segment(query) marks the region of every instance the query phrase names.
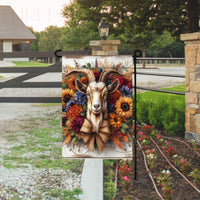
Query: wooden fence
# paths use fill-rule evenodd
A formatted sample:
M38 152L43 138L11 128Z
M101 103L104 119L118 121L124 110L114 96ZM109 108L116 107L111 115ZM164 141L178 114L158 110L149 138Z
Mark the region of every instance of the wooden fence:
M60 57L62 57L62 55L89 55L91 54L87 51L64 51L59 50L55 51L46 51L42 52L36 51L26 52L28 51L22 52L24 51L18 52L0 52L0 58L1 60L7 58L29 58L30 62L32 60L39 61L43 62L50 63L50 62L55 63L59 61L60 61Z
M62 66L61 62L57 62L56 64L51 65L47 67L1 67L0 69L0 73L25 73L24 75L17 77L7 81L3 82L0 83L0 89L7 88L61 88L61 82L23 82L25 81L43 74L51 72L62 72ZM3 103L53 103L61 103L61 97L0 97L0 102Z

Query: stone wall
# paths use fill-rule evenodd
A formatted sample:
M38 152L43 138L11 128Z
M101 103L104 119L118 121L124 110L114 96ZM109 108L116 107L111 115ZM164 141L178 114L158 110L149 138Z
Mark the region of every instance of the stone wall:
M185 72L186 98L185 96L186 106L186 110L185 112L186 116L186 120L185 124L186 130L185 138L188 140L196 140L196 142L200 143L200 32L196 32L198 33L193 33L185 34L181 35L181 40L185 42L185 68L186 66Z
M90 41L90 46L92 46L92 55L101 56L113 56L118 55L118 47L120 44L121 43L120 40L93 40L95 41Z

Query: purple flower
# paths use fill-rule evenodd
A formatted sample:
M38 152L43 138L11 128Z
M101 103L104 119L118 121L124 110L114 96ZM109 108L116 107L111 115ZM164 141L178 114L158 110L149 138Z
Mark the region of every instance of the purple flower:
M74 97L75 102L80 105L83 105L87 104L87 96L83 93L79 91L77 91Z
M115 106L114 104L108 104L108 111L112 112L113 110L114 112Z
M69 110L71 106L75 105L75 101L71 100L67 103L66 107L65 112L69 112L67 111Z
M131 89L127 86L123 85L119 90L122 94L122 96L131 97L132 97L132 89Z

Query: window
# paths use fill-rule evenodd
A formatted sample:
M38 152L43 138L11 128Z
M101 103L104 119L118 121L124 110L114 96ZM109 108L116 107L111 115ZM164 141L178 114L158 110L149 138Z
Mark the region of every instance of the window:
M20 51L21 51L21 43L19 42L13 42L12 46L13 48L13 52Z

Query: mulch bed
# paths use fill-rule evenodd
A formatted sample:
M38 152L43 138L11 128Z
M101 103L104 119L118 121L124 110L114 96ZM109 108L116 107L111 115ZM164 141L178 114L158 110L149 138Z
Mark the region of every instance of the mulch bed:
M127 190L122 187L121 181L118 176L118 190L116 195L115 200L122 200L126 199L127 200L131 199L136 200L154 200L161 199L157 194L155 190L151 180L145 167L142 151L138 145L137 150L137 181L134 177L135 173L134 168L134 163L132 163L133 168L130 173L133 180L133 184L131 189ZM163 170L169 170L171 174L172 180L173 198L164 198L162 199L185 200L200 200L200 193L197 191L175 170L173 168L166 160L159 151L155 144L151 141L148 149L154 149L157 156L155 167L149 170L151 173L155 182L159 174ZM163 138L169 142L171 147L173 145L176 154L183 156L185 160L191 161L192 169L196 169L200 170L200 157L195 153L194 149L191 149L183 143L179 141L174 140L172 136L165 138L163 135ZM183 175L200 191L200 183L197 183L194 178L191 177L186 174ZM171 163L173 163L173 159L164 150L162 151ZM154 140L162 150L162 145L157 141L159 140L155 139ZM161 187L158 187L159 192L163 197L163 192ZM185 141L184 140L179 138L179 140ZM191 147L193 146L189 143L188 143ZM177 166L175 167L180 171ZM125 198L127 195L127 199Z

